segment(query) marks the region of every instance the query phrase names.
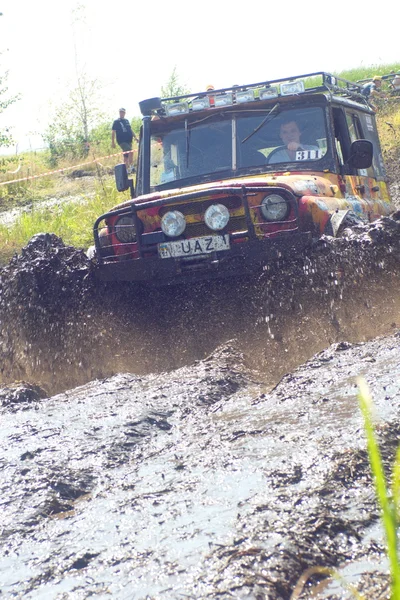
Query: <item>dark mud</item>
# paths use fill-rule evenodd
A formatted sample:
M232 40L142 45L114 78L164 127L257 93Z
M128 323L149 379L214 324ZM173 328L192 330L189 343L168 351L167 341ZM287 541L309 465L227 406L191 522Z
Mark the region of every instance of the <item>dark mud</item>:
M94 267L83 252L65 246L56 236L47 234L35 237L0 273L0 349L2 357L0 379L5 385L21 379L40 386L50 395L98 378L106 377L122 371L140 375L174 369L203 358L227 340L236 339L249 367L257 369L267 383L273 385L285 373L332 343L345 339L355 343L388 333L398 328L400 303L400 212L393 219L385 218L361 229L347 239L323 238L306 253L276 265L252 277L188 286L155 289L129 284L102 285L95 278Z
M372 488L361 419L357 404L355 376L365 376L375 397L379 437L386 463L391 464L400 433L400 339L397 334L362 344L336 343L284 377L274 390L267 394L248 369L234 343L224 345L208 358L170 373L142 376L120 374L32 404L21 405L18 412L11 403L2 407L0 484L2 504L0 579L3 598L68 598L111 597L128 599L193 598L288 599L301 575L311 567L336 567L353 583L379 589L373 598L384 598L388 582L378 514ZM332 583L319 597L345 597Z
M356 394L356 376L366 377L376 402L377 428L386 466L391 465L400 434L400 288L400 214L352 232L342 239L324 238L306 253L245 280L177 288L148 289L130 285L108 286L95 280L93 264L81 253L50 234L36 237L1 273L0 318L1 327L0 454L0 591L4 598L77 599L94 596L128 599L230 598L260 600L288 600L301 576L316 567L334 567L373 598L388 598L387 566ZM320 586L319 598L345 598L338 584L323 582L314 572L302 597L308 597L310 587Z

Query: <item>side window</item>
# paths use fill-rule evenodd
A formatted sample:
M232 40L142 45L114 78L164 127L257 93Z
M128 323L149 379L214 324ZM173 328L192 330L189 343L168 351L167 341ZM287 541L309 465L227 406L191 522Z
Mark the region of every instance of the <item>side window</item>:
M347 161L350 155L350 147L351 143L345 114L343 109L334 107L333 111L334 137L337 159L340 169L343 174L354 174L355 171L348 166Z
M359 117L362 128L364 138L372 142L373 146L373 163L374 173L372 176L377 178L379 180L385 179L386 175L385 167L383 161L382 153L376 125L375 116L367 113L360 113Z
M358 114L347 112L346 117L351 142L360 139L366 139L363 130L361 122ZM362 176L375 177L375 172L374 163L367 169L358 169L358 174Z

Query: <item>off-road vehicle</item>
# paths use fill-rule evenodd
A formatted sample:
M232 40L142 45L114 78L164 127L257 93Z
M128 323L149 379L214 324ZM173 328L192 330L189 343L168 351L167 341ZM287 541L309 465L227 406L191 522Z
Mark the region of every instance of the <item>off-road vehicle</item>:
M395 211L389 196L374 113L361 93L360 85L323 72L161 99L153 98L140 103L143 120L141 128L135 186L123 163L115 167L116 183L118 191L130 191L130 198L96 220L94 232L98 277L107 280L134 280L159 284L169 284L215 277L241 275L260 268L284 256L295 256L324 234L336 236L350 223L371 221Z

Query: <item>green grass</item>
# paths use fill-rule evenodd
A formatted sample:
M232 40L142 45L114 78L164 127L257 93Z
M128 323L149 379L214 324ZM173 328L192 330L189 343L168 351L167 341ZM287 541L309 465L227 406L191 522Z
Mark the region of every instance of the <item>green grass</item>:
M397 533L399 521L400 497L400 447L398 448L391 476L391 485L386 479L382 458L377 439L373 419L373 404L368 387L364 379L360 378L357 380L359 405L363 418L369 461L373 478L375 493L381 516L381 520L385 536L387 557L389 561L391 581L391 600L400 600L400 563L398 553ZM315 566L306 570L299 579L291 595L290 600L296 600L300 597L309 578L314 574L324 575L339 582L342 587L349 592L358 600L364 600L364 596L357 591L353 586L347 583L337 570L320 566Z
M373 476L376 497L380 508L381 518L386 540L387 555L389 560L391 580L391 600L400 600L400 566L398 554L397 532L398 524L398 510L400 499L400 448L398 449L392 473L392 483L390 487L386 479L381 454L377 440L372 416L373 410L372 400L366 382L362 379L358 379L358 395L360 406L364 421L364 427L366 438L370 465Z
M98 217L109 210L113 206L129 198L126 194L119 194L116 189L114 179L109 177L109 180L101 186L97 184L95 193L91 196L82 194L80 200L72 202L67 200L49 208L38 205L27 212L21 214L12 225L0 225L0 263L4 264L30 240L33 235L42 232L54 233L61 238L65 244L85 249L93 244L93 224Z
M375 75L381 75L381 76L389 74L393 72L400 73L400 63L396 62L397 63L381 64L375 64L357 67L349 70L345 70L340 72L334 72L337 76L350 81L358 81L366 79L371 79Z

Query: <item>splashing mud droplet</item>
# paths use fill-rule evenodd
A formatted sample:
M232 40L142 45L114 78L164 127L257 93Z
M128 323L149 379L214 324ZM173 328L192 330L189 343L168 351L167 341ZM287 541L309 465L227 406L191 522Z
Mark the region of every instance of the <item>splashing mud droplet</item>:
M275 380L288 370L338 339L363 340L387 332L388 324L396 320L399 302L400 215L396 213L392 219L385 217L378 222L360 227L359 234L339 239L325 236L302 255L279 261L251 277L156 289L132 284L106 284L95 280L92 264L83 252L66 246L55 235L39 234L1 271L0 318L0 341L2 356L1 380L6 383L21 379L40 385L53 393L122 371L140 374L172 369L202 358L229 339L235 338L252 368L259 369L266 378Z

